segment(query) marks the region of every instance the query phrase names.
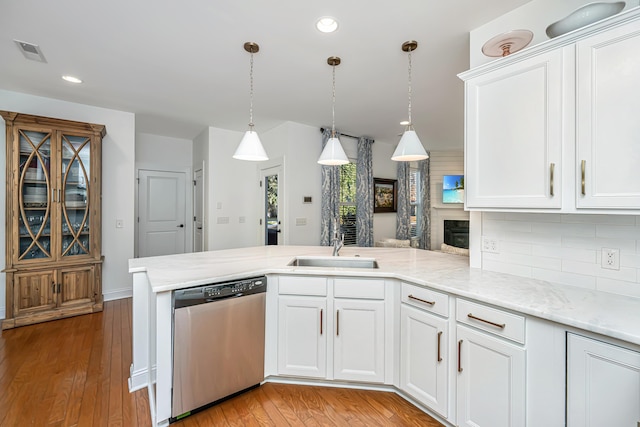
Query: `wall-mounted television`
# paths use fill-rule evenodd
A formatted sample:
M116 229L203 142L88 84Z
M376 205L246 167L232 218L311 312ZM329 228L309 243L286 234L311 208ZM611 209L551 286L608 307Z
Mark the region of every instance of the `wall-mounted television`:
M464 175L443 175L443 184L442 203L447 204L464 203Z

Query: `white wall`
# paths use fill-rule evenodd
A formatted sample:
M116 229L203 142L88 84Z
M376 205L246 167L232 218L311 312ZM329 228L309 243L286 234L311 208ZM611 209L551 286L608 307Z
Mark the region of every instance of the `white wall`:
M187 221L185 232L185 252L191 252L193 245L193 221L189 220L193 217L193 199L192 182L193 178L192 165L192 150L193 142L190 140L136 132L135 153L135 174L138 179L140 170L148 170L170 172L180 172L185 174L185 207ZM138 225L136 221L134 229L135 257L139 256L138 247ZM135 193L135 200L139 201L139 180ZM134 216L138 217L138 207L136 203Z
M103 140L102 161L103 176L102 196L102 250L105 257L103 268L103 293L105 300L115 299L132 295L132 279L128 272L128 259L133 257L134 245L135 133L135 114L8 91L0 90L0 109L63 119L102 124L106 126L107 134ZM5 199L6 176L3 171L0 189L0 199L4 207L0 210L0 223L6 223L4 203ZM6 275L0 273L0 310L4 315ZM5 257L4 239L2 239L0 250L0 262L4 263ZM5 159L6 153L3 148L0 157L0 169L5 170ZM5 131L0 129L0 146L5 147ZM115 228L116 219L123 219L124 228Z
M439 250L444 240L444 220L469 220L469 212L463 210L463 204L442 204L443 175L464 175L464 158L462 150L442 151L431 151L430 153L431 196L431 250Z
M373 165L373 174L375 178L397 179L397 162L390 160L396 145L377 141L373 145L372 149ZM396 232L396 213L374 213L374 242L386 238L395 238Z
M589 0L534 0L470 32L470 64L471 68L496 59L484 55L481 50L485 42L497 35L516 29L527 29L533 32L533 38L529 46L535 45L550 39L546 34L546 28L551 24L566 17L575 10L589 3ZM640 0L626 0L624 11L639 5Z
M482 213L482 235L498 239L499 254L482 252L483 269L507 273L624 295L640 297L640 216L560 214ZM620 270L611 270L602 268L602 248L620 249Z

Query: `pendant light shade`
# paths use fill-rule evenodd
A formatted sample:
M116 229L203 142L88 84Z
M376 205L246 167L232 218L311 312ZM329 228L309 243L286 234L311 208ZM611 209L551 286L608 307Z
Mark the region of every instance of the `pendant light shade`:
M407 129L403 134L393 154L391 159L395 161L415 161L427 159L429 157L426 152L414 129Z
M341 60L339 57L329 57L326 62L333 67L332 99L332 124L331 137L327 142L317 162L322 165L332 166L348 164L349 160L335 132L335 67L340 64Z
M259 45L252 42L248 42L244 44L244 49L251 54L250 65L250 111L249 130L246 131L242 139L233 156L235 159L251 161L263 161L268 160L268 157L257 134L253 129L254 126L253 121L253 54L259 51Z
M235 159L251 161L264 161L269 159L262 145L258 133L252 130L245 131L245 133L233 156Z
M333 136L327 142L325 146L317 163L324 165L341 165L349 163L348 158L337 137Z
M391 158L393 161L415 161L427 159L429 157L414 129L412 124L411 111L411 73L412 69L411 58L411 52L417 49L417 41L408 41L402 44L402 50L408 53L408 60L409 64L408 69L408 124Z

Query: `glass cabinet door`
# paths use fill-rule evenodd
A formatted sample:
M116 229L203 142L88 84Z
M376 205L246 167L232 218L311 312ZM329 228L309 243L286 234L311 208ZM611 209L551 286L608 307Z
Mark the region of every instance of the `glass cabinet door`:
M19 130L19 164L18 179L19 184L18 201L19 208L18 223L19 234L18 259L21 260L51 258L52 209L51 200L53 188L52 178L50 174L52 135L51 133L26 130Z
M91 138L86 136L78 136L63 134L61 138L61 186L62 192L60 217L62 234L61 247L61 258L90 254L90 196Z

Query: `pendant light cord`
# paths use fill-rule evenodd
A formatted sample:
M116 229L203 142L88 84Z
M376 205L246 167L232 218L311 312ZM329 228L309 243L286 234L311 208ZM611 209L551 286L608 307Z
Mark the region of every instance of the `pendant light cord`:
M252 131L254 126L253 121L253 66L254 62L253 55L254 55L252 50L250 53L250 116L249 127Z
M412 128L412 124L411 103L411 99L412 91L411 87L412 79L411 81L412 69L411 53L412 51L410 47L408 50L408 119L409 121L408 128Z
M332 73L333 77L332 82L332 127L331 138L335 137L335 84L335 70L336 66L334 65L331 67L333 68Z

